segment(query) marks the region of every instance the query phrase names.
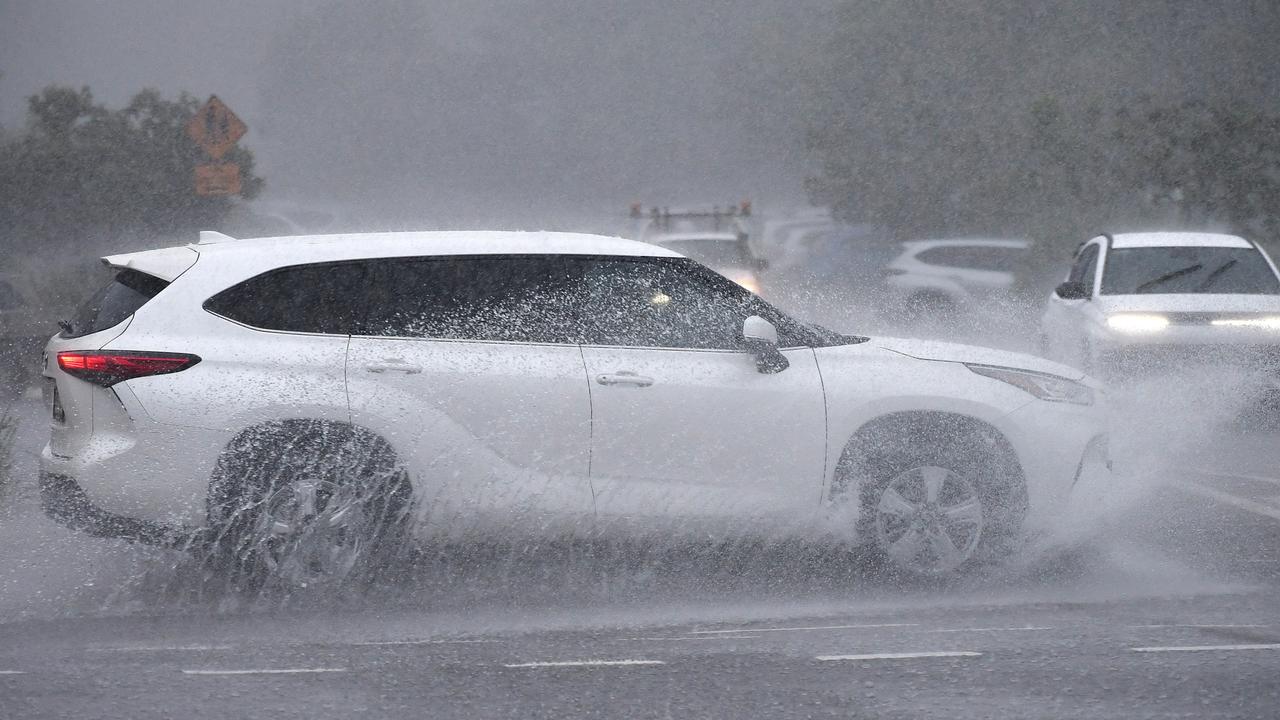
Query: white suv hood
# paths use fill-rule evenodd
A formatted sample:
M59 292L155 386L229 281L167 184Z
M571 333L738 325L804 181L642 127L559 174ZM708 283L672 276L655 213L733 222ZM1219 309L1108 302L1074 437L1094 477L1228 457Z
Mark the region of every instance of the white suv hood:
M1104 313L1134 311L1145 312L1252 313L1271 313L1280 314L1280 295L1254 294L1158 294L1102 295L1097 297L1095 301Z
M970 345L928 340L877 337L870 340L872 344L903 355L922 360L978 364L1020 369L1049 374L1076 380L1082 379L1085 375L1081 370L1027 354Z

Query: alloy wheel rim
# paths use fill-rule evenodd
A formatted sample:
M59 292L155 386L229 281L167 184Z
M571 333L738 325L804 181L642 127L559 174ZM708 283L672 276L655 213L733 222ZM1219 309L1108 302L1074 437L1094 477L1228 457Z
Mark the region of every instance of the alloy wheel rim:
M967 478L948 469L935 466L924 466L908 470L894 477L881 494L876 506L876 531L878 544L895 565L915 572L927 574L946 574L960 567L973 557L985 528L985 517L981 499L972 483Z
M335 583L350 574L364 554L366 546L363 530L366 518L363 499L355 488L326 481L300 481L278 490L266 499L255 525L256 549L271 574L288 585L302 587Z

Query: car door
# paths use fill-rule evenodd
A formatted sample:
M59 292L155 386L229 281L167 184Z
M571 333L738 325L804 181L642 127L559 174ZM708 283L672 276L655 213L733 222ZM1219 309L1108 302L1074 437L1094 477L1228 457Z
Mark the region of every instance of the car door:
M734 284L686 259L622 258L595 261L585 275L588 336L582 350L590 382L592 405L592 480L601 522L652 528L676 524L698 532L756 531L766 524L794 522L818 507L825 464L825 410L822 386L813 350L783 325L779 334L790 368L774 374L762 374L739 340L744 318L755 313L781 324L770 306Z
M1042 323L1047 353L1053 357L1077 363L1083 359L1082 350L1090 320L1087 316L1089 299L1063 299L1055 290L1050 296ZM1083 283L1089 288L1091 295L1096 294L1096 278L1101 244L1096 239L1085 245L1078 253L1065 281Z
M408 457L426 533L578 530L593 520L594 506L589 476L590 400L582 358L572 330L564 324L572 307L563 298L570 280L556 256L484 256L480 257L405 258L373 261L367 316L350 344L346 366L352 421L380 433Z

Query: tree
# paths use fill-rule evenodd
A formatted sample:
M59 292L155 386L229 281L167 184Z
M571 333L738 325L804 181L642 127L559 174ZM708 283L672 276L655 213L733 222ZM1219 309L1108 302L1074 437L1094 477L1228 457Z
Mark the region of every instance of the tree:
M112 111L94 101L91 90L52 86L28 99L28 128L0 140L0 223L7 248L22 251L53 249L79 255L72 248L97 237L117 245L141 245L217 226L234 206L232 198L195 196L193 189L194 166L206 159L185 134L185 126L198 107L198 101L185 93L173 101L163 99L157 91L147 89L137 94L124 109ZM262 188L263 180L254 174L253 153L237 147L226 158L241 165L243 196L252 199Z
M1104 0L964 0L861 0L842 2L826 39L807 68L811 113L806 145L814 167L808 184L811 200L850 220L879 223L895 236L985 233L1029 236L1072 247L1088 233L1119 226L1168 224L1171 213L1183 225L1223 224L1277 238L1275 118L1258 109L1273 104L1275 88L1254 69L1277 57L1271 30L1280 26L1280 5L1249 1L1229 9L1146 0L1115 4ZM1140 91L1159 99L1135 103Z

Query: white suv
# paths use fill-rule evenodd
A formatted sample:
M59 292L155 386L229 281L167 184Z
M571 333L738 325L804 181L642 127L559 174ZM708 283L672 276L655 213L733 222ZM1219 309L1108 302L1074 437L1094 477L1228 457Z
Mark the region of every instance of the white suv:
M799 535L860 539L896 566L923 573L950 573L1008 548L1027 520L1038 523L1057 513L1085 468L1105 465L1103 408L1095 385L1073 369L1031 357L961 345L845 336L795 321L741 287L670 250L633 241L577 234L466 232L377 234L235 240L207 232L200 244L108 257L116 277L48 344L44 369L53 421L51 441L41 457L45 511L75 528L147 542L200 545L233 567L299 584L348 577L414 535L421 540L482 536L657 533L707 537Z
M945 315L962 310L970 312L1007 305L1015 287L1018 268L1026 262L1031 244L1025 240L993 239L962 239L915 240L902 243L903 252L887 266L885 282L893 297L894 307L901 308L909 319L918 319L930 315Z
M1045 353L1106 374L1131 375L1170 365L1204 364L1217 368L1230 365L1262 370L1280 387L1280 273L1262 248L1240 236L1184 232L1153 232L1100 235L1081 245L1067 277L1050 295L1042 320L1042 339Z

